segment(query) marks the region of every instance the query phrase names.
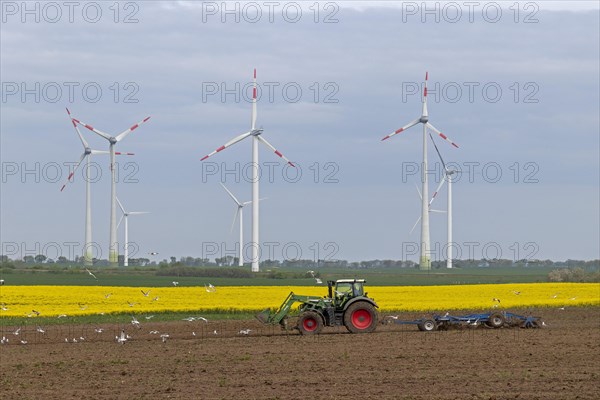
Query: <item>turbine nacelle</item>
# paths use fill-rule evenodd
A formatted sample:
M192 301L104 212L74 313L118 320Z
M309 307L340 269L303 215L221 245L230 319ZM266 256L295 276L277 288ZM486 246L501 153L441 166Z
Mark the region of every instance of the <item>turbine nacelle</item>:
M420 117L419 122L425 124L429 121L428 115L424 115Z
M258 128L260 129L254 129L251 131L251 135L254 136L258 136L262 134L263 132L263 128Z

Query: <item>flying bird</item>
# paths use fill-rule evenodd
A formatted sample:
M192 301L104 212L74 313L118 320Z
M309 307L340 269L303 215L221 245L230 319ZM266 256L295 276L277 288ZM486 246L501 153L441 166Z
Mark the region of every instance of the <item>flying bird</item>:
M24 345L28 343L26 340L21 340L20 343Z
M156 252L151 252L148 254L153 255L157 255L160 253Z
M58 318L63 318L68 316L65 314L61 314L56 317Z
M85 268L86 272L95 279L97 280L97 277L87 268Z
M93 330L97 333L102 333L104 329L102 328L96 328Z
M78 303L78 305L80 309L81 310L83 311L87 309L88 307L87 305L80 303Z
M128 302L129 307L133 307L137 304L139 303L133 303L129 301Z
M42 327L38 326L36 329L37 332L43 334L45 333L45 331Z
M321 284L323 283L321 279L319 278L315 278L316 282L316 284Z
M135 317L136 316L132 316L132 319L131 324L135 326L139 329L141 328L140 323Z
M522 293L519 291L514 291L512 292L516 295L520 295Z
M120 344L122 344L127 341L127 338L124 330L122 330L120 336L115 336L116 341Z
M141 289L142 294L146 297L148 297L151 290L149 288L149 290L145 292L142 290Z
M157 330L153 330L148 332L150 333L148 334L157 334L160 332Z
M179 282L178 281L174 281L172 282L173 286L178 286Z
M154 318L154 315L148 315L150 316L144 316L146 317L144 318L148 320Z
M1 303L0 307L2 311L7 311L10 309L6 307L5 303Z
M500 299L494 297L493 299L492 297L492 301L494 302L498 302L500 305Z
M209 282L207 286L205 283L205 290L210 293L212 292L216 292L216 290L215 286L210 283Z
M108 299L112 294L113 293L108 293L104 295L105 299Z
M158 301L159 300L159 296L156 296L152 298L152 301Z
M37 316L41 315L40 314L40 312L35 310L32 310L32 314L33 313Z
M163 343L165 343L170 336L169 334L161 334L160 336L161 338Z

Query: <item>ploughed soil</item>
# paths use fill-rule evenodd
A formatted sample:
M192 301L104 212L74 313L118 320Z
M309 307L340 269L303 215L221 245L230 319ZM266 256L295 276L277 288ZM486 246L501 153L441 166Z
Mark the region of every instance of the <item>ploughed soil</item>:
M282 332L279 327L265 327L257 321L202 321L154 322L139 316L141 328L130 325L66 325L42 327L43 334L33 324L25 326L15 335L16 327L0 327L2 336L8 339L0 348L0 399L357 399L597 399L600 392L600 308L537 309L532 314L542 316L546 326L540 329L470 327L432 332L420 332L415 325L380 325L372 334L350 334L343 328L328 328L318 336L301 336L296 332ZM115 339L122 331L131 338L121 345ZM422 316L401 313L400 318L410 319ZM248 335L239 332L250 328Z

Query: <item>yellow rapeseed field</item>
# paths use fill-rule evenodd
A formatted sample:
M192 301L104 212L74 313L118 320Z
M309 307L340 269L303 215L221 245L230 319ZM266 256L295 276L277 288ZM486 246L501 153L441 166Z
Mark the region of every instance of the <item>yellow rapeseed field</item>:
M150 292L145 297L140 287L72 286L5 286L0 289L1 316L23 317L37 311L40 316L79 315L133 313L184 312L202 311L238 312L247 311L252 312L279 306L290 291L300 294L323 296L327 291L326 287L256 286L218 287L216 292L209 293L202 287L163 287L149 288ZM556 283L525 284L456 285L448 286L383 286L366 288L369 296L375 299L382 311L418 311L464 309L489 309L495 306L502 309L530 306L569 307L573 306L600 305L600 284Z

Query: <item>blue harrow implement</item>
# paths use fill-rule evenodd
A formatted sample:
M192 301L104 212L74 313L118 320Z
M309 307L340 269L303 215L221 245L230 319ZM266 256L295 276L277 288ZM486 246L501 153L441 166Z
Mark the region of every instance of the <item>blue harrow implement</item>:
M488 313L477 313L459 316L455 316L448 313L444 315L434 315L430 318L425 318L414 320L402 320L395 316L387 316L383 318L382 323L387 324L416 325L420 331L425 331L446 330L452 327L477 327L481 326L495 329L503 327L540 328L543 324L540 317L528 316L524 316L504 311L499 311Z

